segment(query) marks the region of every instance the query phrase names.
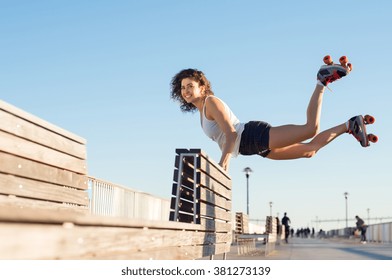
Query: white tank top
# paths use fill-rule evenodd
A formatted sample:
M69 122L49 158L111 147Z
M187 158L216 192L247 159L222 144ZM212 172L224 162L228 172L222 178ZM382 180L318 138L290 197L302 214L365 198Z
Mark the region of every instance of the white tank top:
M222 152L226 139L225 134L221 131L217 122L215 121L208 120L205 114L205 107L206 101L203 107L203 109L201 120L201 125L203 130L206 135L214 141L217 142ZM230 120L237 133L237 136L232 154L233 157L237 157L239 153L239 148L241 139L241 135L244 129L244 124L240 122L238 118L234 114L228 106L228 105L218 98L214 96L207 96L206 100L210 97L216 98L221 101L224 106L225 110L229 115Z

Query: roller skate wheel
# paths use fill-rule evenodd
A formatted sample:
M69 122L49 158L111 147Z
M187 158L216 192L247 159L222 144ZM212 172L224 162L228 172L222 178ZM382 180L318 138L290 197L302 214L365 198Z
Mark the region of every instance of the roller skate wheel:
M348 60L346 56L341 56L343 57L340 57L339 61L342 65L346 65L348 62Z
M374 117L369 115L365 115L364 118L364 119L367 125L368 124L373 124L375 122L375 118Z
M329 65L333 64L333 61L330 55L326 55L323 59L323 60L325 64Z
M368 136L368 140L373 143L376 143L378 141L378 137L377 136L373 134L369 134Z

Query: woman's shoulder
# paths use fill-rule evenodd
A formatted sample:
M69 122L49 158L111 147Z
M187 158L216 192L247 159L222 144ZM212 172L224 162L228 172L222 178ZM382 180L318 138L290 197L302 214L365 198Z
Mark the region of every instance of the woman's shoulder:
M216 118L216 114L220 114L228 112L227 111L227 106L222 100L215 96L211 95L209 95L205 100L205 114L208 120L213 120Z
M211 105L215 106L226 105L226 103L224 101L217 97L213 95L208 95L210 96L207 96L205 100L205 104L208 106Z

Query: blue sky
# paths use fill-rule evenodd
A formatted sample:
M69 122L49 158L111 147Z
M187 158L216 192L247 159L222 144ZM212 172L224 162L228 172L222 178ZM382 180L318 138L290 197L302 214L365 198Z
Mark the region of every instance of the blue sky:
M243 168L250 166L254 171L250 178L250 214L252 219L264 219L269 213L269 202L273 201L273 212L281 215L287 211L294 227L317 226L310 221L317 219L342 219L341 223L321 223L323 229L344 227L345 211L344 192L349 192L349 217L359 215L367 218L367 208L371 217L392 216L392 176L390 172L391 149L389 145L392 141L390 105L392 101L390 86L392 37L391 1L382 1L372 4L367 1L222 1L0 1L0 99L10 103L87 139L88 143L88 162L90 175L166 198L170 197L175 147L201 148L217 161L221 155L218 146L206 137L200 128L198 114L181 114L178 105L170 100L170 79L183 68L197 68L205 73L211 82L215 94L227 103L241 121L263 120L275 125L304 122L307 103L316 83L315 77L324 55L329 54L337 61L341 55L347 55L355 70L346 78L330 85L333 92L325 93L321 123L322 130L342 123L357 114L373 114L377 120L368 130L380 136L379 142L365 149L350 135L343 135L311 159L279 162L255 157L239 157L231 161L230 171L233 181L233 211L246 211L246 183Z

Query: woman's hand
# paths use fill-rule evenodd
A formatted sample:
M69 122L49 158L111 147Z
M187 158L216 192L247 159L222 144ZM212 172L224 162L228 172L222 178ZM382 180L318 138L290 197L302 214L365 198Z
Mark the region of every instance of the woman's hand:
M231 154L225 154L227 155L222 155L222 157L219 163L220 166L226 171L228 171L231 157Z

